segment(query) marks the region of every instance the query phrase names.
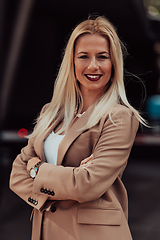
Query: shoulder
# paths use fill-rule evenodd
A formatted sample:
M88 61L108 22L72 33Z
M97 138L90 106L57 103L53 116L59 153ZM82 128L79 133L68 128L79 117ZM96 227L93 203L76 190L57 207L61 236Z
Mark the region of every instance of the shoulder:
M110 116L114 118L114 117L117 118L115 117L125 118L123 117L128 118L133 118L137 119L133 111L129 108L125 106L120 104L116 104L112 109L109 114Z
M120 104L116 104L111 110L105 117L104 122L105 120L105 125L112 124L116 126L117 125L134 125L135 128L138 129L139 123L138 119L137 118L132 110L125 106Z
M110 112L111 115L114 116L112 115L117 115L118 114L119 115L124 114L128 115L132 115L134 113L130 110L132 109L129 109L129 108L125 106L120 104L116 104L112 109Z

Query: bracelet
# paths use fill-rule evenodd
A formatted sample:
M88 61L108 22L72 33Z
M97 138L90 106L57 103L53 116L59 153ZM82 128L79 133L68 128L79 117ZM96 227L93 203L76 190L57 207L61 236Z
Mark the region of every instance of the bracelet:
M35 164L32 168L34 168L39 167L42 163L42 161L39 161L39 162Z

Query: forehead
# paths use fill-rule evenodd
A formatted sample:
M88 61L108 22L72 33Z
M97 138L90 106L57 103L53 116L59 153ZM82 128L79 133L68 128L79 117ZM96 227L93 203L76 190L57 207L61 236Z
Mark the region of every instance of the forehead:
M88 51L92 50L90 51L96 50L102 52L100 51L105 51L109 52L109 41L104 37L98 34L87 34L80 36L77 40L75 46L75 50L76 52L83 51Z

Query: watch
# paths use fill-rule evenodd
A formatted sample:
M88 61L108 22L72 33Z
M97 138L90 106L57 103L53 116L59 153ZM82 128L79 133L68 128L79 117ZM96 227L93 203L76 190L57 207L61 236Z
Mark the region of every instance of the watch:
M30 170L30 176L33 180L36 176L38 171L39 166L44 162L39 161L38 163L33 166Z

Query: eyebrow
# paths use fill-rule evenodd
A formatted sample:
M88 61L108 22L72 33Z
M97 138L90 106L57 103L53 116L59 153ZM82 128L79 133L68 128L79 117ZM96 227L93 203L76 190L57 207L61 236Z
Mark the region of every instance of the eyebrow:
M88 52L85 52L81 51L83 52L78 52L77 55L82 54L88 54Z
M109 52L104 51L102 52L97 53L99 54L108 54L109 56Z
M110 55L109 52L104 51L102 52L97 53L99 54L106 54ZM82 54L88 54L88 52L82 52L84 51L77 53L77 55Z

